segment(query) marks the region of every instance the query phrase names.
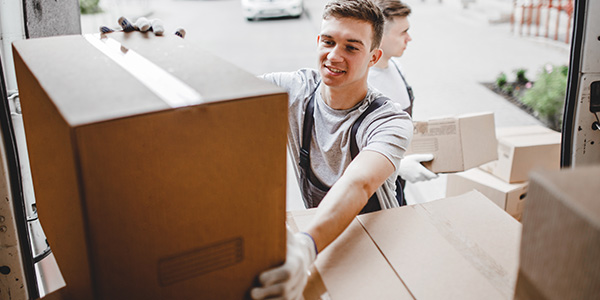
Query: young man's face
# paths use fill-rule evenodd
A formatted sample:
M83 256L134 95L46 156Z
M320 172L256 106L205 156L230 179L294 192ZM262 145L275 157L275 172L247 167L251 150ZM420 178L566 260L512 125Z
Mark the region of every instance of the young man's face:
M354 84L362 84L366 83L369 68L377 62L381 55L381 51L378 49L371 50L373 32L372 25L366 22L348 18L341 18L329 17L323 20L318 41L319 70L322 77L323 83L330 87L348 87Z
M394 17L390 22L386 23L385 28L384 34L382 40L381 47L384 56L389 58L394 57L398 57L402 56L407 46L408 42L412 40L408 32L410 25L407 17Z

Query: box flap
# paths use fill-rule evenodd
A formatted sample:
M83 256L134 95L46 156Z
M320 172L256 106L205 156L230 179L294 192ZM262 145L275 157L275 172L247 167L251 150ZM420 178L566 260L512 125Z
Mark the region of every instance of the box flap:
M588 223L592 224L600 230L600 203L599 199L600 191L600 166L589 166L585 167L580 167L576 169L566 169L559 171L538 172L532 173L532 177L535 176L538 182L542 183L546 189L550 190L563 204L573 210L580 216L586 219Z
M116 62L101 52L81 35L16 41L14 45L15 56L20 57L35 76L63 117L70 125L75 126L140 114L170 109L172 108ZM275 93L285 93L282 89L247 74L241 76L239 70L191 43L175 36L157 36L149 34L115 32L107 36L123 44L123 53L135 51L191 87L199 93L205 103L220 100L228 100ZM181 58L174 61L173 56ZM216 69L220 74L214 74ZM179 93L174 89L173 94ZM78 88L72 89L75 84ZM107 82L111 84L100 84Z
M515 190L520 189L528 184L524 182L520 183L508 183L493 175L478 168L474 168L464 172L456 173L454 174L460 176L487 186L504 193L508 193Z
M342 234L323 251L319 254L315 263L317 269L332 300L334 299L414 299L404 285L360 224L355 218ZM299 230L305 230L316 210L291 212L294 221L290 222L290 213L288 213L288 224L296 224Z
M499 138L497 141L503 145L515 147L541 146L544 145L555 145L561 143L561 134L556 132L550 132L548 133L538 133L527 135L522 135L504 136Z
M513 287L516 280L520 224L478 192L472 192L462 196L434 201L429 203L384 211L358 216L367 232L408 287L416 299L489 299L496 298L509 299L513 293Z
M518 126L504 127L496 128L496 136L499 137L509 136L524 135L536 134L543 133L553 133L557 132L546 127L538 125L530 125L526 126Z

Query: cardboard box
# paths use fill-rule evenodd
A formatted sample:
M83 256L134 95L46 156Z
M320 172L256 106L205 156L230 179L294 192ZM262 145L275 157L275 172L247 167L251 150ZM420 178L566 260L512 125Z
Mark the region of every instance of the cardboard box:
M283 90L238 69L180 38L135 32L130 34L114 33L101 41L98 36L67 36L14 42L14 55L39 217L67 285L60 293L67 299L244 299L258 272L282 263L285 258L285 195L286 173L287 97ZM189 97L195 90L201 97ZM115 49L98 45L117 45Z
M536 168L541 168L549 170L558 170L560 166L561 134L541 126L527 126L510 128L497 131L498 137L498 160L480 166L480 168L496 176L509 183L523 182L528 180L529 172Z
M515 295L515 299L597 299L600 294L600 260L598 255L600 248L600 183L600 165L552 172L532 172L531 177L528 202L523 215L523 231L520 252L520 268Z
M527 182L511 184L507 183L496 177L484 171L477 168L473 168L464 172L449 174L447 178L446 193L447 197L457 196L476 189L501 208L507 212L517 220L521 219L523 209L527 196L528 184Z
M434 154L434 161L422 163L435 173L446 172L457 172L466 170L497 159L497 143L495 135L494 113L479 113L477 114L467 114L454 117L434 119L427 121L418 121L414 123L414 135L406 154L419 153L429 153Z
M521 225L478 192L471 192L460 196L443 199L427 203L386 210L358 216L336 241L319 254L315 262L316 268L312 273L304 295L306 299L490 299L509 299L513 296L518 266L518 253ZM292 228L305 229L312 211L288 212L288 224Z

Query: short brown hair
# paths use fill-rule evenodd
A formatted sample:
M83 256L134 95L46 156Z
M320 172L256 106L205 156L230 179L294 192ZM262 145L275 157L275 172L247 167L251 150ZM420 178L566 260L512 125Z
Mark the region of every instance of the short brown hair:
M409 16L411 12L411 8L406 4L398 0L375 0L376 5L380 8L384 16L386 21L392 21L394 17L405 17Z
M375 3L370 0L333 0L325 6L323 14L323 19L326 19L331 16L337 18L349 18L367 22L371 24L373 29L373 34L371 50L378 48L380 45L383 33L385 19L379 7Z

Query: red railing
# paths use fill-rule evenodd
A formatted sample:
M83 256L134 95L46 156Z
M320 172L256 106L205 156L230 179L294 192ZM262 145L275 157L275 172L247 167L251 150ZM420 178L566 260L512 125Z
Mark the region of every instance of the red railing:
M565 34L565 43L569 43L571 35L571 27L573 20L573 0L513 0L513 11L511 17L511 31L514 32L516 26L518 26L519 35L523 35L523 30L525 26L528 36L532 35L532 27L535 27L535 36L541 36L541 27L544 27L545 31L544 36L550 38L551 24L554 24L553 40L559 40L559 31ZM566 31L560 31L563 27Z

